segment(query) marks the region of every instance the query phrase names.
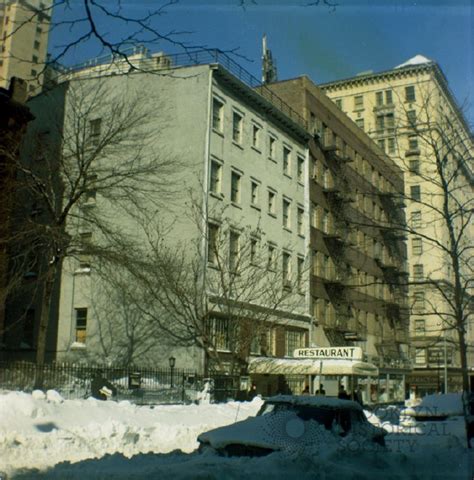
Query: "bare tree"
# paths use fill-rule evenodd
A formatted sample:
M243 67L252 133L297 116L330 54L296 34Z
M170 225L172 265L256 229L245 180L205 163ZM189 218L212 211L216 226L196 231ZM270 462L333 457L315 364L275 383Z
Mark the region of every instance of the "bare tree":
M238 373L246 366L250 354L265 354L270 352L270 343L273 329L304 312L305 307L304 284L304 266L292 274L285 253L278 253L276 246L268 245L261 231L248 227L239 227L223 215L219 216L213 215L214 220L206 224L206 229L202 232L202 213L196 208L195 224L199 226L195 239L170 246L161 235L155 236L153 232L148 231L148 240L142 259L149 253L136 273L137 279L149 301L136 303L143 315L153 320L174 345L185 347L196 346L205 351L208 370Z
M472 321L474 253L472 224L474 209L472 158L474 150L471 131L460 110L452 106L438 89L426 82L418 85L416 103L408 103L400 98L397 125L393 125L393 135L397 139L395 159L405 170L405 194L393 193L384 200L393 206L404 202L410 204L410 217L406 221L393 215L385 220L384 230L386 234L407 238L411 255L410 278L393 277L392 285L403 284L410 288L410 307L412 316L426 322L427 328L423 326L414 334L426 333L426 346L433 345L433 339L438 345L455 344L459 355L462 374L462 389L469 392L468 358L469 342L467 337Z
M15 244L14 265L11 278L25 273L25 265L30 264L36 275L41 307L36 355L36 363L43 364L54 289L65 258L74 258L81 268L90 268L90 256L117 265L128 265L129 259L128 252L134 251L138 242L133 227L126 227L125 218L142 219L153 216L165 204L168 193L172 193L172 172L176 165L175 159L159 148L159 134L156 121L156 105L150 97L131 90L122 95L107 88L106 82L90 81L64 83L53 91L31 102L32 110L38 117L31 127L21 161L15 162L17 203L12 209L16 216L14 233L8 243ZM18 205L24 206L23 211L19 211Z

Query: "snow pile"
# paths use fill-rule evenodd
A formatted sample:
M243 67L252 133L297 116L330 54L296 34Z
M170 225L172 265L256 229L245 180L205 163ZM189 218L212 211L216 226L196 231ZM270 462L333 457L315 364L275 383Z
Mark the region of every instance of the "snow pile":
M173 405L150 407L132 405L129 401L115 402L103 402L91 398L87 400L64 400L57 392L49 390L46 394L36 391L32 394L12 392L0 396L0 472L10 472L20 468L33 468L44 469L63 461L77 462L89 458L99 458L107 454L120 453L128 457L145 452L167 453L177 449L190 453L198 447L197 437L201 432L232 423L256 414L262 403L261 398L255 398L253 402L233 402L223 405Z
M429 59L422 55L418 54L405 62L393 68L397 69L409 66L413 66L432 62L433 61Z
M409 409L408 408L403 411L404 413L419 416L446 416L463 415L463 401L462 394L458 393L449 393L441 395L437 394L425 396L419 405Z
M307 448L274 453L263 457L220 457L213 454L198 454L196 438L200 433L225 425L234 423L256 414L263 402L258 397L251 402L197 405L135 406L127 402L101 402L93 399L83 400L64 400L54 392L37 392L30 394L15 392L0 394L0 472L7 472L14 480L43 479L74 480L123 479L148 480L152 479L203 480L255 478L273 480L296 478L304 480L326 480L330 478L376 480L383 478L398 480L402 478L430 479L435 478L473 478L474 451L458 446L449 449L426 443L423 449L412 449L408 442L420 441L421 436L405 434L390 434L392 446L397 446L396 441L406 441L406 448L373 451L360 449L355 438L349 434L342 442L334 443L334 437L316 425L302 429L304 423L293 417L270 432L273 437L282 442L312 436L315 441L307 443ZM386 425L382 418L372 414L368 420Z

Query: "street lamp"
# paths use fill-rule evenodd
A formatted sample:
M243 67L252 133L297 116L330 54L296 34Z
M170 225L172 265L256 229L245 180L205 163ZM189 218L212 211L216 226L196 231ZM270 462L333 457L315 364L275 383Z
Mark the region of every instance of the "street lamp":
M171 385L170 388L173 388L173 377L176 360L176 358L172 356L169 359L169 364L171 371L171 382L170 380Z

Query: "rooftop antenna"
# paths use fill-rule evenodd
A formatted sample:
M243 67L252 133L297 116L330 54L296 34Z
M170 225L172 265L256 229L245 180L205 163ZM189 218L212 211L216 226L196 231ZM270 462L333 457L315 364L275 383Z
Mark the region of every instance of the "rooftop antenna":
M276 61L273 59L271 51L267 47L267 43L266 34L264 34L262 41L262 53L263 51L262 60L262 84L271 83L277 81L277 72Z

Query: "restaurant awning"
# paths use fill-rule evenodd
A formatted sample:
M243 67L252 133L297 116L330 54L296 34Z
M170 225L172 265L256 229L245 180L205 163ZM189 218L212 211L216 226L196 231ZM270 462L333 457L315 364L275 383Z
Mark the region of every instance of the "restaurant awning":
M248 370L252 374L311 375L349 375L372 376L378 376L378 368L374 365L366 362L349 360L327 359L320 360L316 359L299 358L285 359L277 358L259 357L250 360Z

